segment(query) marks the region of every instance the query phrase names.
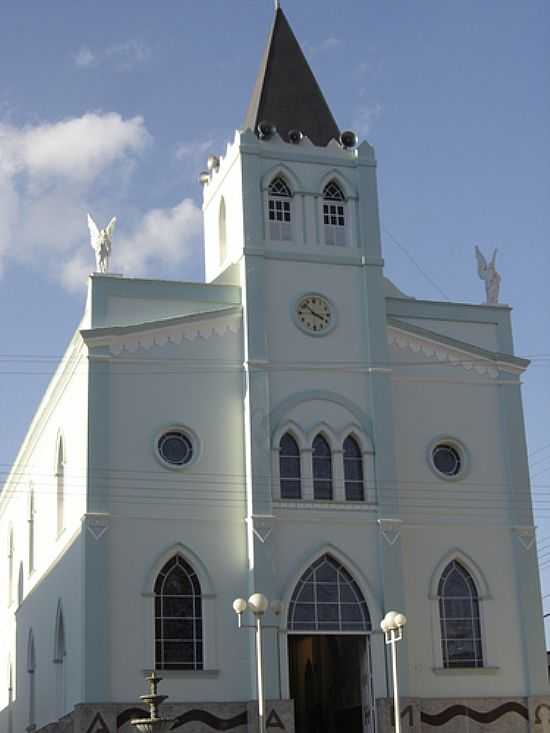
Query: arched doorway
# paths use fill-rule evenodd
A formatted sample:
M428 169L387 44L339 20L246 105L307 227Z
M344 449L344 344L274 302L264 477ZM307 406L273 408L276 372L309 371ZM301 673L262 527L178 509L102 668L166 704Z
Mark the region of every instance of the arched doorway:
M295 704L296 733L374 733L374 718L369 637L371 622L367 605L359 586L345 567L331 555L325 554L310 566L297 583L289 606L288 639L290 695Z

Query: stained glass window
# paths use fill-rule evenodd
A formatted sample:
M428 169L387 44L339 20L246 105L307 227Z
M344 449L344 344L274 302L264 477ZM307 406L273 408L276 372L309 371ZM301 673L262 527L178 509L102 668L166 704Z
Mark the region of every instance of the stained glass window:
M478 594L474 581L466 569L454 559L445 569L441 577L438 589L443 662L444 667L483 667L480 617Z
M359 633L371 629L371 623L367 604L356 582L343 565L326 553L306 571L298 582L291 600L289 610L289 629L295 631L355 631Z
M362 452L356 440L352 436L348 436L343 443L344 469L345 488L346 500L351 501L364 501L363 459Z
M287 433L281 439L279 449L279 460L280 478L281 498L286 499L301 499L301 476L300 451L297 443L291 434Z
M312 454L313 472L314 496L315 500L332 500L333 496L332 465L332 455L330 447L325 438L321 435L317 435L313 442L313 450Z
M191 566L180 555L176 555L164 565L157 577L154 590L155 600L155 669L198 670L203 669L203 632L201 591L199 579Z

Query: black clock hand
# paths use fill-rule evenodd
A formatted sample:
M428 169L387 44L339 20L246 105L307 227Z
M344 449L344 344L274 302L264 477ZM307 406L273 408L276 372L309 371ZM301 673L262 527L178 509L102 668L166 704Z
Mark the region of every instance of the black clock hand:
M313 315L323 321L325 320L325 317L322 315L313 310L309 305L306 305L307 308L312 314Z

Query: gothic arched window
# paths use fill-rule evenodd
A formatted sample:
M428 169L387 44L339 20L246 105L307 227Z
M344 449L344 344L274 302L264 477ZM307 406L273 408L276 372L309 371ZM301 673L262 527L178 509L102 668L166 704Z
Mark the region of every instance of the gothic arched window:
M13 600L13 576L14 554L14 536L13 529L14 528L10 527L8 535L8 591L7 595L8 601L8 606L10 606Z
M323 217L325 240L325 244L330 245L345 246L346 242L346 226L345 197L339 185L334 181L330 181L325 187L323 191Z
M20 607L23 601L24 593L24 575L23 564L24 563L20 562L18 575L17 598L17 607Z
M292 240L291 223L291 207L292 193L288 185L282 177L278 176L271 183L268 188L267 206L268 204L267 212L269 227L269 236L271 240L286 241Z
M332 453L329 445L324 436L320 434L315 437L313 444L312 458L313 470L314 499L319 500L331 500L333 496L332 465Z
M155 602L155 668L161 670L199 670L203 668L203 634L201 588L198 576L190 565L178 554L171 558L163 567L157 577L154 588Z
M65 467L63 438L60 436L57 449L56 470L57 492L57 534L59 535L63 531L64 527L64 474Z
M354 437L349 436L344 440L343 447L344 476L346 501L364 501L363 455L358 443Z
M34 555L35 557L34 548L35 543L34 520L34 515L35 511L34 504L34 491L32 485L29 494L29 505L28 528L28 568L29 576L34 570Z
M293 631L355 631L360 633L371 630L371 623L367 604L356 582L344 566L326 553L308 568L298 582L290 602L288 628Z
M226 206L224 197L222 196L219 209L219 218L218 222L219 236L219 251L220 265L223 265L227 256L227 243L226 239L227 235L226 218Z
M65 707L66 669L65 659L66 655L66 638L64 624L64 617L61 599L59 598L57 608L54 635L54 651L53 660L55 667L55 706L56 716L60 717L66 712Z
M27 652L27 666L29 690L28 705L28 726L27 730L33 730L35 725L35 672L36 668L35 651L33 632L31 628L29 632Z
M466 569L457 561L453 559L443 571L438 588L443 665L445 667L483 667L480 617L478 593L473 579Z
M301 476L300 453L299 447L295 439L290 433L286 433L280 440L279 449L279 462L280 484L281 498L286 499L301 499Z

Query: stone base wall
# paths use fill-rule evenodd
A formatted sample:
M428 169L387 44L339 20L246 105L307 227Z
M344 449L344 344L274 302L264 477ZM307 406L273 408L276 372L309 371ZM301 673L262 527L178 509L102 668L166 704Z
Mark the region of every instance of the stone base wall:
M550 695L544 697L514 698L402 698L401 703L401 733L550 733ZM164 704L161 709L163 717L174 719L172 730L178 733L211 733L215 731L230 731L234 733L258 733L257 701L246 703L226 703ZM36 731L34 733L136 733L128 721L137 717L148 717L145 706L131 703L128 704L78 705L71 714ZM266 708L266 733L294 733L294 706L291 700L268 701ZM378 733L394 733L393 701L390 697L377 700Z
M401 729L403 733L550 733L550 696L546 697L514 698L422 698L405 698L401 700ZM378 733L394 733L394 724L393 701L390 697L377 700L378 724Z
M161 706L161 716L174 720L172 729L178 733L213 733L213 731L229 731L233 733L256 733L258 729L258 712L256 700L246 703L219 703L171 704L167 702ZM130 725L129 721L136 718L149 717L146 706L134 703L127 704L85 704L77 705L72 713L53 723L36 730L35 733L135 733L136 729ZM288 699L266 702L266 723L267 733L294 733L294 703Z

